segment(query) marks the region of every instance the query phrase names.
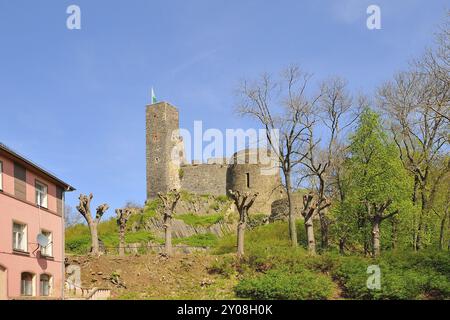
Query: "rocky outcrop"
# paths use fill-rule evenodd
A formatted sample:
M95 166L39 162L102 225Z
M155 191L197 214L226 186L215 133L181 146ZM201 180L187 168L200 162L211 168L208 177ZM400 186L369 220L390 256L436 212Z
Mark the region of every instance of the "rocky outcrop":
M184 221L175 218L172 222L172 234L174 238L184 238L199 234L203 234L210 233L220 237L235 230L237 224L233 223L221 222L208 226L194 226L186 224ZM144 229L151 232L158 238L163 238L164 234L164 229L163 222L161 218L151 218L145 222Z

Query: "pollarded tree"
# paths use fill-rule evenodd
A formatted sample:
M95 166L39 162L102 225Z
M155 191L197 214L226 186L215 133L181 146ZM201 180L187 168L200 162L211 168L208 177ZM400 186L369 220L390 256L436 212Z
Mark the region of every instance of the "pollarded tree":
M95 219L91 216L90 204L93 197L92 193L88 196L81 194L79 197L79 204L76 208L85 219L88 225L90 231L91 237L91 254L97 256L100 254L99 247L98 229L98 225L103 215L109 208L108 204L103 204L97 207Z
M163 205L162 209L163 211L163 217L165 233L165 254L170 257L172 254L172 221L174 212L177 204L181 196L180 192L176 190L172 190L172 191L165 194L159 193L158 192L158 196L161 200Z
M370 226L372 243L372 255L377 257L380 253L380 227L382 222L402 212L407 212L412 206L410 194L412 180L403 166L396 148L395 144L391 142L381 126L379 115L367 108L362 113L356 133L350 138L349 157L345 164L345 169L348 173L347 190L346 201L352 202L354 210L358 210L358 215L363 224L367 222ZM366 225L361 225L361 229L365 229Z
M130 217L133 212L131 208L126 208L122 209L117 209L115 210L117 217L116 219L119 230L119 256L124 256L125 254L125 237L126 225Z
M233 200L236 206L239 213L239 221L237 231L237 254L238 258L242 258L244 254L244 238L245 230L247 225L248 217L248 212L251 207L256 199L259 193L249 194L251 193L241 193L238 191L229 190L229 195Z

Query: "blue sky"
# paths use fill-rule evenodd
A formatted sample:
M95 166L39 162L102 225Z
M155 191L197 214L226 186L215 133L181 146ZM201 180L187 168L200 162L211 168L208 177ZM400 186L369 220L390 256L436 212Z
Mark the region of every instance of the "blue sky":
M406 67L408 60L421 54L425 47L432 45L432 36L449 8L447 1L389 0L384 1L346 0L310 1L210 0L146 1L142 0L114 1L96 0L46 1L0 0L0 140L75 186L77 191L67 196L67 203L75 208L79 193L94 193L94 205L104 202L111 204L110 215L127 201L145 202L145 105L149 103L151 85L155 88L158 99L169 101L181 110L181 127L192 129L194 120L203 120L203 128L247 128L255 125L248 120L237 118L232 112L236 99L233 92L240 79L254 77L265 71L275 73L290 64L298 64L319 79L338 74L348 79L352 90L371 92L394 73ZM382 15L382 30L369 31L366 27L366 7L371 4L380 5ZM81 7L82 30L66 29L66 8L73 3Z

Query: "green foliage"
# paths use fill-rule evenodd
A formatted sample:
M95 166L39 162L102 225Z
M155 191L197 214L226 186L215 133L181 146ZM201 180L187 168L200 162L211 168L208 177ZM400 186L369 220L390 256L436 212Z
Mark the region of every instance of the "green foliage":
M178 238L173 240L174 245L175 244L183 244L194 247L211 247L215 246L218 240L216 235L209 233L205 233L207 234L197 234L189 237L183 238Z
M215 197L216 201L217 201L222 204L226 204L227 203L232 201L227 197L229 196L224 195L220 195Z
M360 257L342 257L337 265L335 265L332 271L333 277L340 282L346 297L354 299L419 299L423 298L438 299L446 299L450 298L450 274L447 273L450 263L450 257L445 254L404 252L400 254L391 253L383 257L376 261ZM381 290L368 290L366 283L368 277L367 268L370 265L379 265L381 272Z
M82 235L75 235L65 240L65 251L69 253L81 255L86 254L90 251L91 243L90 235L88 234L84 234Z
M193 203L195 200L196 196L194 194L187 192L189 191L181 190L180 193L180 197L181 201L183 201Z
M298 268L293 272L287 269L282 269L270 270L265 274L252 278L242 280L235 288L236 293L239 297L246 298L273 300L303 300L312 299L321 300L329 298L331 294L333 285L330 279L323 275L312 272L308 270Z
M129 232L125 234L125 242L128 243L147 243L151 241L155 240L155 238L153 234L147 231L143 230L135 232Z
M207 227L223 221L224 217L222 214L201 215L197 215L192 213L186 213L188 214L178 215L174 218L181 220L185 223L192 226L202 226Z
M134 227L141 228L142 225L148 220L157 216L158 212L159 209L161 204L159 199L151 202L145 205L144 209L140 212L136 212L131 215L127 223L127 230L129 231Z
M412 180L401 162L397 148L384 131L380 123L379 115L368 108L362 113L357 131L350 139L349 155L344 164L342 176L345 200L332 207L332 211L336 218L336 223L333 227L333 232L339 239L344 238L349 242L361 245L370 242L372 215L375 210L373 206L379 206L389 200L391 204L384 213L385 215L398 210L398 214L395 218L398 222L400 230L408 225L409 217L414 210L411 199L412 185ZM391 237L391 233L386 232L387 221L381 225L382 244ZM372 213L367 210L369 205L372 209Z
M155 214L160 208L162 204L160 199L156 199L152 201L147 203L144 208L144 214Z
M183 169L181 167L178 171L179 179L182 180L184 176L185 173Z

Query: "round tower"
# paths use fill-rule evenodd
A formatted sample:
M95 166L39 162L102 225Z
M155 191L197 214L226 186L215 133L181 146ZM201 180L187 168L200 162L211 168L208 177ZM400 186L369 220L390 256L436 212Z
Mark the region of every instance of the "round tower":
M279 167L275 157L273 157L267 149L245 149L234 154L230 162L227 172L227 192L230 190L236 190L241 192L260 193L250 210L250 213L261 213L270 215L271 211L271 207L273 202L282 198L284 193L281 182Z

